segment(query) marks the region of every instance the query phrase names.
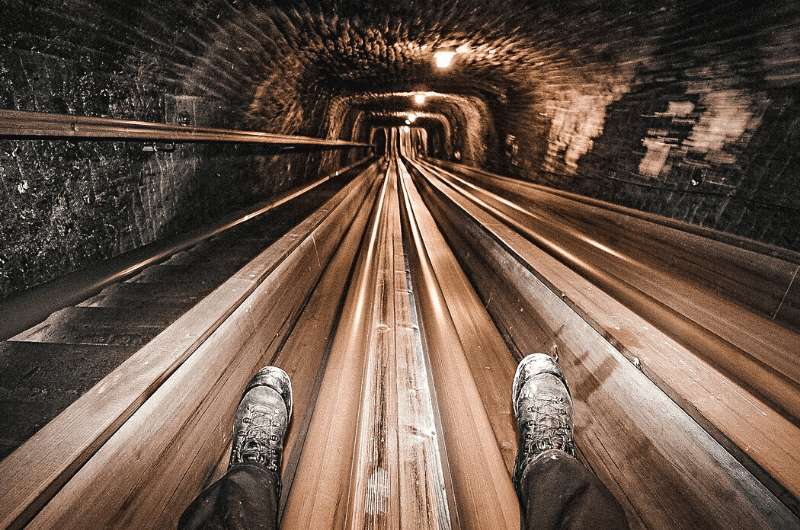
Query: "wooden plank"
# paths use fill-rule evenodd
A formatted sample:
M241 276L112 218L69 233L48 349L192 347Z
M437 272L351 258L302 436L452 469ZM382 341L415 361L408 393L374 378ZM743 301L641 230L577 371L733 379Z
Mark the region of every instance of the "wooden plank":
M509 473L513 472L517 446L517 434L511 405L510 394L517 363L474 289L442 235L437 230L431 230L424 235L429 258L459 338L466 354L466 358L492 427L493 432ZM403 164L399 161L401 174L408 180L409 176Z
M363 355L364 371L360 387L360 403L354 443L354 450L350 482L351 488L344 527L351 528L397 529L401 528L416 528L419 521L414 520L400 521L397 414L397 396L395 363L396 333L393 280L394 250L394 217L399 214L397 206L396 172L392 163L386 175L386 189L375 253L375 273L372 297L372 310L365 329L368 339Z
M433 376L455 499L455 516L461 528L517 528L520 521L518 502L504 461L467 360L467 354L460 340L431 263L430 248L427 243L438 229L413 185L407 177L401 179L401 206L408 238L416 298L424 328L425 343Z
M791 250L733 234L655 214L578 194L515 178L500 176L474 167L439 159L418 159L417 163L431 163L451 170L463 175L468 175L482 179L497 179L513 186L520 185L529 188L564 197L571 200L598 207L655 223L674 228L681 232L695 234L760 254L800 264L800 253Z
M352 225L311 296L286 342L269 363L281 367L289 374L293 385L293 420L285 443L282 479L284 486L281 502L281 512L285 509L303 449L338 322L355 259L381 184L376 180L375 184L357 213Z
M278 266L290 254L302 245L304 253L315 249L308 237L324 223L327 231L341 219L348 219L351 211L363 196L365 178L358 177L324 205L193 308L66 410L0 464L0 474L6 478L0 486L0 526L20 526L30 519L65 483L162 385L221 325ZM243 340L241 333L252 333L253 325L251 321L238 322L235 328L226 327L225 335L231 340ZM345 224L336 230L344 230Z
M704 308L703 312L715 319L724 330L717 326L712 329L707 328L695 321L697 314L686 315L629 283L625 279L607 272L602 263L572 251L563 239L531 229L526 223L509 214L506 208L513 208L517 214L525 211L503 199L504 209L500 210L464 188L454 186L460 193L468 195L472 201L491 212L495 216L597 285L696 354L701 355L719 369L724 371L795 422L800 418L800 371L792 360L796 355L794 348L798 341L793 339L797 335L786 329L770 329L774 342L754 328L746 328L749 316L741 312L725 313L726 307L721 303L712 309ZM718 310L730 319L739 318L730 322L714 318L711 310ZM735 324L744 323L745 329L740 332Z
M184 142L221 142L254 143L275 146L333 149L359 147L371 148L371 144L366 144L341 140L277 134L265 132L201 127L187 127L175 124L51 113L45 113L9 110L0 110L0 137L19 138L68 138Z
M291 250L271 247L237 274L248 277L268 274L217 329L170 376L77 472L30 523L30 528L85 528L88 522L93 526L163 527L174 526L183 508L193 497L187 483L201 484L217 463L221 449L228 445L230 433L230 420L247 382L262 365L264 358L272 355L291 329L311 288L315 285L351 221L366 192L366 181L362 179L357 193L348 195L332 214L318 220L313 230L292 231L299 243ZM263 265L272 263L271 254L282 256L280 262L265 271Z
M699 519L706 524L741 525L748 520L756 527L798 523L785 506L674 404L619 355L635 361L645 374L726 446L742 448L736 454L752 471L767 470L777 482L795 488L800 468L793 448L800 442L798 428L703 361L512 230L428 175L430 184L423 184L424 196L439 219L448 223L446 233L472 274L479 274L474 281L493 316L522 350L556 348L570 360L563 364L578 398L587 404L578 408L579 423L592 430L578 432L580 445L595 470L609 483L616 480L627 504L649 525L660 527L676 524L690 526ZM480 274L478 258L491 259Z
M105 287L120 281L166 259L176 252L190 248L201 242L244 224L315 190L325 190L332 180L363 167L373 159L367 158L300 187L272 197L267 201L233 213L216 224L149 244L140 248L105 261L92 268L75 272L53 281L33 288L0 303L0 314L14 315L14 319L0 319L0 338L4 339L20 334L45 319L56 310L76 304L95 294Z
M400 511L399 517L406 528L446 529L458 527L452 496L452 479L443 457L443 442L435 404L433 383L429 373L427 356L423 345L412 282L409 259L405 247L398 200L391 215L393 236L392 241L394 256L393 272L395 319L395 363L397 403L398 462Z
M348 277L370 212L369 205L374 202L378 188L377 182L368 194L336 252L293 327L287 339L273 355L271 351L266 352L262 365L270 364L283 368L290 376L293 387L293 416L285 444L282 474L283 487L281 505L282 511L291 489L297 465L313 411L338 317L339 309L348 283L341 280ZM222 450L218 461L200 486L193 476L175 489L184 492L184 497L192 499L203 489L221 477L226 471L230 454L230 444L219 443ZM224 418L219 422L223 433L226 422L230 434L233 416Z
M345 528L385 528L390 529L451 528L451 521L434 413L421 338L417 329L411 328L411 287L407 273L397 189L398 164L392 159L387 172L387 192L376 256L377 275L375 279L373 304L361 391L361 399L351 475L351 488Z
M730 307L732 301L758 313L763 318L749 325L757 332L769 336L773 330L783 331L768 320L775 320L777 309L798 267L798 260L792 261L749 250L660 223L654 219L611 208L600 201L588 202L573 195L507 178L466 170L460 172L470 184L476 184L512 201L526 210L532 222L572 231L571 240L577 233L582 241L603 252L598 259L613 264L614 258L645 269L642 280L654 273L667 272L671 290L681 288L690 295L684 304L700 296L716 298L709 301L709 306L716 307L721 301ZM800 330L800 320L792 320L788 314L781 321ZM695 304L692 310L702 316L706 304ZM665 289L661 296L669 295L670 289Z
M343 528L348 512L350 489L350 472L353 459L355 434L361 397L360 391L365 363L364 352L367 346L374 299L374 286L377 273L376 261L383 211L386 206L386 180L385 177L365 235L334 339L312 419L283 516L283 525L287 528Z
M681 247L674 241L662 248L652 244L654 231L638 231L637 245L640 250L623 254L618 244L611 248L593 241L594 234L572 230L553 220L553 216L529 211L448 173L440 173L442 177L461 191L477 198L524 228L522 233L628 305L635 305L641 312L650 311L654 304L638 302L642 297L637 291L665 306L681 316L677 331L684 332L675 337L694 348L705 342L704 346L724 351L715 357L734 358L749 355L776 370L795 383L800 383L800 366L798 362L800 335L789 329L730 300L727 295L742 290L749 291L747 278L737 264L724 261L724 256L715 259L707 255L706 263L717 263L716 269L723 269L732 280L726 284L724 290L704 288L694 279L675 274ZM756 383L752 372L761 373L763 369L749 362L749 370L744 371L745 380L769 396L784 396L783 400L771 398L794 414L800 413L800 403L790 407L785 401L791 394L784 382L763 377L764 383ZM686 332L686 318L730 345L722 343L713 344L715 338L696 332ZM670 332L666 324L672 321L662 312L652 313L651 322ZM657 259L664 256L672 256L672 266L667 269ZM709 275L723 277L719 270L712 270ZM682 266L699 270L693 262ZM693 246L700 247L702 242L695 241ZM628 227L620 232L631 233Z

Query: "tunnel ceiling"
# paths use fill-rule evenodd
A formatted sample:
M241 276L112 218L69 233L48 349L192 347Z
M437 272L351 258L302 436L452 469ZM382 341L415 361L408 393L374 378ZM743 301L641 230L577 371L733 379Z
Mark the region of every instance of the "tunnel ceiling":
M312 127L314 101L339 95L421 90L481 96L493 105L549 85L593 86L596 93L619 91L632 74L632 61L642 49L655 45L653 26L696 21L691 18L691 5L675 4L668 9L659 4L585 1L542 2L534 4L512 1L465 0L450 2L401 1L367 2L279 2L228 0L163 2L159 0L136 2L49 1L36 5L18 0L10 0L14 8L5 22L8 31L4 44L19 48L73 54L96 69L104 69L120 76L135 75L173 93L215 98L240 111L239 120L258 127L287 130ZM458 50L452 69L439 73L432 65L434 51L444 48Z
M441 155L475 166L794 249L800 249L800 187L796 186L800 147L800 6L787 0L764 6L748 1L681 1L641 2L578 0L527 2L505 0L276 2L235 0L172 1L4 0L0 25L0 108L130 118L342 138L367 138L375 113L427 112L446 128L449 144ZM78 226L70 247L76 249L86 237L99 239L87 256L116 254L198 222L185 212L201 203L212 216L239 201L261 197L340 163L336 157L266 158L244 164L242 154L181 148L165 164L122 146L113 148L32 146L0 141L7 197L21 213L7 222L29 242L28 255L36 254L36 241L50 240L65 224ZM207 183L177 200L155 192L168 179L175 188ZM114 204L79 221L68 217L79 207L93 207L96 195ZM434 51L457 50L452 68L440 70L433 65ZM236 193L220 203L213 179L224 180ZM221 175L232 159L249 176L242 179ZM414 105L413 94L432 93L423 106ZM119 191L120 173L131 174L128 189ZM63 219L58 228L43 228L51 218ZM179 169L188 155L193 170Z

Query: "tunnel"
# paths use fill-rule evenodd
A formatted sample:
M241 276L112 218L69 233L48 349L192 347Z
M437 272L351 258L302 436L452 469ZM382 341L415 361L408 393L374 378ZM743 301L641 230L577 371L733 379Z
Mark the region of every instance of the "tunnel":
M796 1L601 0L395 0L0 0L0 528L175 528L189 503L227 473L232 451L234 415L249 381L265 364L282 368L292 380L293 402L280 467L279 511L282 529L517 529L523 516L512 476L522 436L512 401L514 374L525 355L542 352L558 362L571 397L576 459L621 507L630 528L800 528L800 7Z

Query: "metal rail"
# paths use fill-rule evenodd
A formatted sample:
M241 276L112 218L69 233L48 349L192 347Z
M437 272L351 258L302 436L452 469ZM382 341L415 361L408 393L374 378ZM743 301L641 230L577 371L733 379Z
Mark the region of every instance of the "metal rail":
M340 177L363 166L374 159L369 157L303 186L250 208L236 212L221 222L192 232L181 234L163 241L156 242L107 260L91 268L75 272L58 279L33 288L0 303L0 314L7 316L0 320L0 341L12 337L44 320L53 312L75 304L97 293L107 286L132 276L180 251L184 250L220 233L260 216L313 189L334 178Z
M322 149L361 148L371 148L371 144L301 136L283 135L264 132L215 128L191 127L169 124L130 120L6 110L0 110L0 138L40 138L106 140L183 142L227 142L260 144L284 147L313 147Z

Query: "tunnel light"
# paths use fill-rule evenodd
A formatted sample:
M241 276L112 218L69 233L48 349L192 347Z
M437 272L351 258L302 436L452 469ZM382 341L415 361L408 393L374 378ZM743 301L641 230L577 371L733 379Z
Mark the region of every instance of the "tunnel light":
M411 123L412 122L408 119L406 119L405 122L406 125L410 125Z
M424 94L417 94L414 96L414 100L415 104L419 105L423 105L425 103L426 99L426 95Z
M409 113L407 116L406 122L409 124L414 123L417 119L417 115L413 113Z
M445 69L450 67L456 52L452 50L439 50L434 53L434 59L436 67L441 69Z

